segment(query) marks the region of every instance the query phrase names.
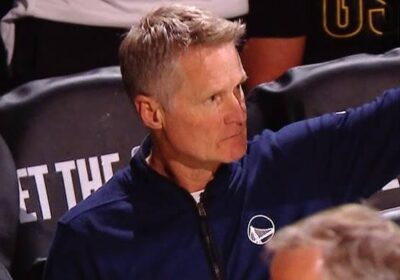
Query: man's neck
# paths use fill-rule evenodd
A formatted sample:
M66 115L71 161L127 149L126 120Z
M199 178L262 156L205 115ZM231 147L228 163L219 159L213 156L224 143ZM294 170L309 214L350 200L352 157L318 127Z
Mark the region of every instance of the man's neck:
M190 167L186 165L178 160L174 159L170 159L168 160L164 158L159 156L155 153L151 152L149 156L146 159L147 164L156 171L160 174L170 179L189 192L195 192L204 189L207 184L214 178L214 174L217 168L217 167L206 169L208 168L196 168Z

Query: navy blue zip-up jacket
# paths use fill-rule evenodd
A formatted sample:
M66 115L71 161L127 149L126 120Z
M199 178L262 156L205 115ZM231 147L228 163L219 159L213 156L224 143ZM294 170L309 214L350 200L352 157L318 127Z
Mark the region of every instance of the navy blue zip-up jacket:
M202 201L206 216L200 217L196 203L189 193L147 166L145 159L151 148L150 139L146 140L132 159L130 166L120 171L104 186L65 215L60 221L47 263L45 279L63 280L94 279L153 279L212 279L213 264L218 264L223 279L235 280L268 279L268 267L262 245L272 237L274 230L324 208L347 202L351 202L370 195L400 173L400 90L388 90L383 98L344 113L329 114L290 125L275 133L267 130L249 142L246 155L239 161L220 167L213 180L206 187ZM204 241L204 224L210 237L214 259L210 262L210 247Z

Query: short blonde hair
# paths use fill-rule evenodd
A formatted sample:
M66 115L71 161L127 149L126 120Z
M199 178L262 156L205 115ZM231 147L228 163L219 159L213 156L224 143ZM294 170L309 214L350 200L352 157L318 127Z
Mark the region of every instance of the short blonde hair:
M277 253L282 250L289 250L294 247L313 246L321 248L324 260L323 270L324 280L350 279L355 280L361 279L366 280L400 280L400 229L397 224L382 217L379 212L367 207L356 204L349 204L343 206L320 212L304 219L295 224L284 227L278 232L266 246L268 251Z
M245 25L239 22L232 22L228 20L214 16L210 13L191 6L174 5L159 8L143 17L138 25L134 25L123 40L120 47L119 53L122 77L129 95L132 98L138 94L152 95L161 98L165 98L169 91L173 90L176 85L176 79L173 75L176 66L177 58L187 49L191 46L198 45L210 45L231 42L237 43L243 35L245 31Z

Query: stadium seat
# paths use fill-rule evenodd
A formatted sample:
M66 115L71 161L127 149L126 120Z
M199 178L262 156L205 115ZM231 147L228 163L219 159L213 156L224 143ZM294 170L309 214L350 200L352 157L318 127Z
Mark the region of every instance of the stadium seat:
M5 279L6 272L11 268L11 264L15 251L15 244L17 233L19 217L19 200L18 185L15 166L13 159L8 147L0 134L0 186L1 184L0 193L0 269L0 280L4 278Z
M8 271L2 263L0 261L0 280L12 280L12 278L9 273Z
M55 229L57 220L69 209L88 196L106 182L117 169L129 163L132 148L141 142L147 131L141 124L122 85L119 67L106 67L91 71L67 76L34 81L21 86L0 97L0 131L8 145L15 160L20 188L20 217L16 253L12 267L12 275L16 280L25 279L36 260L46 257Z

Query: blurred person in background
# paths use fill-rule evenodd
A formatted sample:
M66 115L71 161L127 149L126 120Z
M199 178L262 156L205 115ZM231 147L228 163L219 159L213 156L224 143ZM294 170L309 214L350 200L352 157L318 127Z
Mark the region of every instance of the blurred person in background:
M280 229L266 246L268 254L273 254L271 266L271 280L341 280L345 279L358 280L400 280L400 229L398 225L380 215L378 211L358 204L349 204L316 213L296 223Z
M69 74L93 69L99 67L114 65L118 65L118 48L124 33L145 14L161 5L167 5L177 3L192 5L209 10L222 17L233 19L245 16L248 11L248 0L230 0L228 6L226 0L212 0L208 1L198 0L170 0L166 1L160 0L153 1L143 0L80 0L76 1L54 0L43 1L29 0L16 0L13 8L3 17L1 24L1 34L5 43L12 86L16 86L31 80L42 78Z
M276 79L291 67L303 64L317 63L353 54L364 53L378 54L400 46L400 2L396 0L317 0L313 1L293 0L268 1L256 0L249 0L248 33L248 39L242 53L243 63L249 79L246 85L247 90L260 83Z

